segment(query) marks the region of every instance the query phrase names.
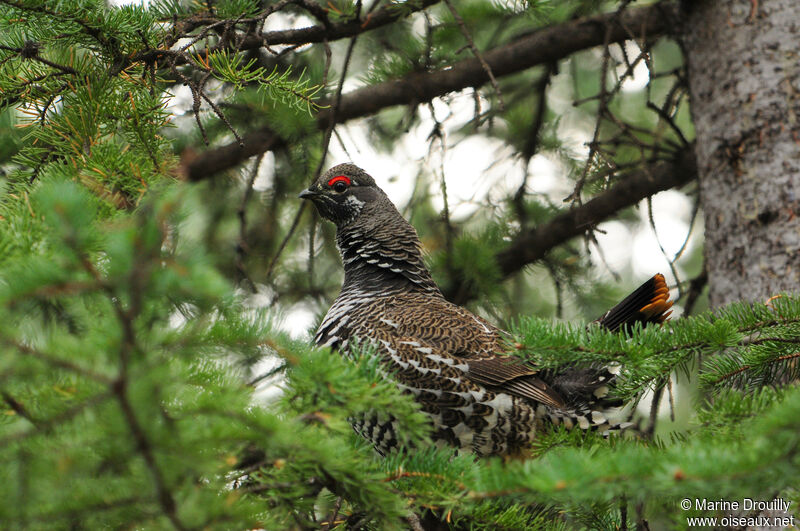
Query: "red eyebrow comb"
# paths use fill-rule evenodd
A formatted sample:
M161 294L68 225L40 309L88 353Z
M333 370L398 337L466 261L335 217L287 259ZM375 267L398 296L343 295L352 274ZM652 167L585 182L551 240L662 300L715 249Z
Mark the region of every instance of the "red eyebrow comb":
M351 185L351 181L347 176L341 175L339 175L332 178L327 182L328 186L332 186L336 183L341 181L342 182L349 186Z

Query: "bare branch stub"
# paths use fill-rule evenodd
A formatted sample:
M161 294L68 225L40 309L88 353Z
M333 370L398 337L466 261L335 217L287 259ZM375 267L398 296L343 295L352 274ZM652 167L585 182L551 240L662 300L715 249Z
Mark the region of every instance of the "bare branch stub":
M259 170L265 154L259 154L253 164L253 166L247 180L245 190L239 207L237 211L237 216L239 220L239 240L236 247L235 267L242 281L247 284L252 293L257 293L257 288L247 273L244 260L249 251L249 247L247 241L247 225L246 208L253 191L254 182L258 175Z
M503 112L506 108L503 99L502 92L491 68L476 45L463 19L455 8L451 0L444 0L444 1L457 23L471 50L480 63L481 66L487 75L498 99L499 112Z
M549 63L540 79L538 79L534 88L537 95L536 113L532 121L530 130L521 154L523 161L524 169L522 182L515 193L512 200L517 216L524 227L527 223L528 216L524 205L524 201L529 178L528 166L531 159L537 152L540 144L540 137L546 111L546 101L547 91L553 76L557 73L557 63Z

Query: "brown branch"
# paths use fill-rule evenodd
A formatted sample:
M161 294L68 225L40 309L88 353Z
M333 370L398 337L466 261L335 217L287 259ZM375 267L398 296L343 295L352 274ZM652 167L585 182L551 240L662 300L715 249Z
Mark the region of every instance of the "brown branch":
M266 32L262 36L251 35L241 43L241 49L251 49L280 44L298 44L317 43L325 40L331 41L354 36L392 23L414 12L423 10L441 0L422 0L401 6L393 3L384 6L368 16L364 21L356 20L330 24L327 28L324 24L304 28Z
M34 521L47 522L47 528L53 528L57 527L56 521L78 521L87 515L91 515L95 516L97 512L112 511L121 508L126 508L132 506L141 505L143 506L150 501L136 496L132 496L124 498L110 500L106 499L101 500L76 507L71 507L60 510L52 510L36 514L31 514L30 517ZM146 509L143 507L137 509L139 515L143 514Z
M38 297L47 297L68 296L78 294L82 294L88 291L102 289L105 285L94 281L76 281L72 282L64 282L40 286L29 293L23 295L31 298Z
M697 301L708 282L708 277L706 268L704 262L702 270L698 275L689 282L689 289L685 292L686 296L686 300L684 304L683 315L688 316L691 314Z
M676 256L671 258L668 254L659 236L655 221L652 203L652 197L646 197L648 222L652 230L653 235L662 255L667 262L671 273L678 287L678 297L681 296L682 283L679 272L676 266L676 262L680 253L676 253ZM686 240L688 243L688 236Z
M327 123L323 140L322 151L318 165L310 183L312 183L320 176L328 153L330 141L337 121L337 116L342 102L343 92L343 87L354 49L358 39L358 33L351 38L348 45L343 64L339 83L334 98L333 106L325 114L327 119ZM326 41L326 78L329 71L330 64L329 48ZM360 18L361 3L357 1L358 19ZM322 123L318 122L321 128ZM377 1L373 6L377 5Z
M296 231L303 213L305 210L307 204L304 200L301 204L297 212L287 233L281 242L276 253L272 258L265 274L264 278L269 279L271 278L273 271L280 257Z
M67 65L63 65L49 60L39 55L39 44L33 41L27 41L23 47L19 48L0 45L0 50L13 52L25 59L34 60L58 70L63 74L75 75L79 75L79 72L73 68Z
M553 77L557 71L557 65L552 63L547 66L542 76L536 83L534 89L536 93L536 113L532 120L528 135L520 155L524 165L524 170L522 182L513 197L512 203L522 226L527 226L529 216L524 204L524 200L526 195L529 176L529 167L530 161L539 149L541 133L547 108L546 100L548 88ZM479 97L477 100L479 105Z
M654 38L668 33L674 26L670 23L676 15L677 7L671 3L626 10L621 16L614 13L583 18L540 30L520 38L509 44L486 51L482 56L496 78L519 72L534 66L553 63L578 51L601 45L605 42L621 42L630 38L628 27ZM400 79L385 82L355 90L343 95L335 116L337 123L372 115L386 108L398 105L421 104L448 93L482 85L490 80L478 58L468 58L446 68L430 72L413 72ZM183 162L183 173L191 182L208 178L221 171L233 168L252 156L284 145L284 141L268 126L243 135L241 146L234 143L207 151ZM324 132L330 121L331 109L323 109L316 115L317 127ZM328 40L339 37L327 35ZM378 12L369 19L377 17Z
M628 39L629 35L623 26L634 27L652 36L664 35L672 28L668 23L671 4L657 5L626 11L618 21L616 13L589 17L546 28L518 39L510 44L485 51L482 56L496 77L513 74L537 65L552 63L579 51L604 44L607 29L610 25L609 42L619 42ZM477 58L470 58L458 62L447 68L427 73L414 72L401 79L386 82L352 91L344 97L337 117L342 121L373 114L386 107L417 102L423 103L447 93L481 85L489 81L488 75Z
M557 64L551 63L546 66L546 69L541 78L537 80L535 88L536 94L536 113L531 123L528 136L522 151L521 157L526 166L537 152L540 144L541 133L547 108L547 91L552 80L553 76L557 74Z
M658 418L658 412L660 408L660 405L666 383L665 381L661 381L656 384L655 389L653 393L650 406L649 419L647 427L643 430L642 435L645 439L653 440L654 435Z
M148 438L145 429L136 414L128 393L130 356L132 352L139 350L136 339L135 321L140 312L143 289L150 263L145 262L152 257L145 252L139 252L129 279L129 301L127 309L123 304L112 286L103 286L113 307L122 331L122 340L119 351L120 366L117 378L113 380L105 379L118 403L132 436L136 449L143 459L153 478L159 504L163 512L176 530L186 529L178 515L177 504L156 459L154 447ZM102 275L87 256L83 255L79 258L83 267L100 285L104 283ZM81 252L76 247L75 252Z
M198 154L193 151L185 152L182 158L182 173L189 181L199 181L212 176L217 173L230 169L251 157L268 151L275 150L285 145L284 141L266 127L244 135L241 144L236 142Z
M0 396L6 403L10 407L12 411L22 418L23 418L35 426L38 426L38 421L25 406L5 390L0 390Z
M506 278L519 271L529 264L541 259L552 249L573 237L578 236L622 209L636 204L643 199L658 192L686 184L696 178L697 172L693 150L687 149L678 153L673 161L659 163L648 169L631 173L615 186L582 205L561 213L544 225L521 232L515 237L510 245L495 256L502 278ZM469 290L462 290L460 285L456 284L444 295L453 302L462 304L473 297Z
M595 119L595 125L592 139L588 144L589 152L580 177L578 178L573 191L567 199L574 205L579 205L583 202L581 195L594 160L598 153L598 144L601 126L604 118L608 112L609 95L607 88L608 64L610 56L609 44L611 43L611 27L607 25L603 43L603 52L600 73L599 93L597 96L598 108ZM608 265L596 240L594 234L587 234L587 239L596 244L602 261L615 278L619 277Z
M363 21L353 20L325 24L326 10L320 6L318 10L313 2L285 0L272 5L256 17L231 20L220 20L213 17L196 15L179 22L174 27L174 35L166 41L164 49L152 50L136 53L130 58L130 62L143 61L147 62L165 56L174 55L175 51L168 49L181 38L191 38L185 49L206 37L210 30L221 26L234 24L247 25L262 23L267 17L293 3L304 8L324 23L319 25L296 29L271 31L266 33L249 31L239 38L223 40L217 45L197 52L202 57L218 51L231 49L234 42L237 52L264 48L275 54L271 47L275 45L289 45L286 49L276 55L306 44L326 42L352 37L392 23L415 12L421 11L441 0L427 0L401 5L391 3L372 13ZM190 62L189 58L179 53L175 63L176 67ZM200 34L191 36L191 32L205 26Z
M134 440L136 448L143 458L154 480L160 505L165 515L170 521L175 529L181 530L186 528L178 517L176 502L171 492L155 459L154 450L149 441L141 424L136 416L127 394L123 380L120 385L114 387L114 392Z
M713 382L714 385L717 385L722 382L740 374L750 369L754 366L748 364L740 367L735 370L730 372L723 375ZM783 361L796 359L800 358L800 352L796 352L789 354L780 356L768 361L767 363L775 363Z

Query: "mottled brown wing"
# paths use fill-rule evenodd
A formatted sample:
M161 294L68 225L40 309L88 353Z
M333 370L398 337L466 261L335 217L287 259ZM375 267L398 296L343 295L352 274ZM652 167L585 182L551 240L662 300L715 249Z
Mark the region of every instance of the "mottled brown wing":
M525 364L517 357L498 355L492 358L486 358L467 361L469 368L468 377L473 381L493 389L501 390L510 394L534 400L543 404L559 408L567 407L565 403L559 394L538 377L535 369Z
M554 407L563 408L566 404L559 394L537 376L537 370L516 357L500 354L503 349L502 331L464 308L451 304L445 300L411 294L399 296L386 304L382 324L391 328L391 333L397 337L414 338L423 348L429 347L435 350L433 355L449 358L456 364L469 367L465 376L471 381L494 390L529 399Z

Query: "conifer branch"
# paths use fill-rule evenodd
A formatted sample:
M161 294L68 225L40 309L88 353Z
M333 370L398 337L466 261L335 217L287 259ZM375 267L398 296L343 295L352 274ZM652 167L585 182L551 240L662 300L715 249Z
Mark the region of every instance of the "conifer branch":
M748 365L743 365L735 370L727 373L721 376L713 382L714 386L741 374L753 368L753 365L747 364ZM800 358L800 352L795 352L795 353L779 356L767 362L768 364L781 362ZM794 343L800 342L800 340L795 340Z
M13 442L23 440L32 436L43 432L68 421L74 418L90 407L97 405L109 399L114 395L110 390L95 395L50 418L39 420L32 429L16 432L4 437L0 438L0 447L3 447Z
M46 363L54 367L60 368L106 385L111 385L113 380L107 376L101 374L72 362L41 351L32 347L9 338L0 338L0 342L10 347L23 354Z
M44 58L39 55L39 47L38 43L29 40L23 47L18 48L0 45L0 50L10 51L15 53L25 59L33 60L54 68L60 71L59 74L77 75L80 73L68 65L62 65ZM41 76L35 80L31 80L27 83L29 84L36 81L41 81L45 76Z
M497 78L516 73L538 65L553 63L578 51L600 45L605 42L608 27L608 42L620 42L630 38L629 27L652 39L671 31L670 21L676 17L677 9L674 4L668 3L627 10L619 17L614 13L588 17L547 28L521 37L509 44L483 52L485 62ZM429 72L413 72L400 79L385 82L355 90L343 95L335 117L337 123L372 115L383 109L398 105L421 104L448 93L482 85L490 80L488 74L476 57L457 62L446 68ZM284 146L285 142L270 127L266 126L242 135L242 146L230 144L210 150L184 161L182 171L188 180L197 181L209 178L220 172L234 167L253 155ZM330 111L323 109L316 115L317 127L324 131L330 121ZM326 100L321 106L330 104Z
M27 5L22 2L15 2L11 0L0 0L0 3L2 3L22 11L28 11L43 14L57 20L65 20L65 13L55 11L43 6L35 6ZM84 32L94 38L100 44L105 47L109 44L109 39L103 35L101 31L91 25L86 21L81 18L70 16L66 16L66 20L80 26Z
M136 414L128 396L129 365L131 352L138 349L134 321L140 309L141 288L140 283L141 276L149 267L141 260L136 260L131 271L129 288L131 297L130 308L124 308L119 297L110 286L105 290L114 309L123 334L123 340L119 350L119 375L111 384L111 388L133 437L137 450L144 460L153 478L159 502L165 515L177 530L186 529L177 514L177 505L156 460L154 448ZM98 283L102 283L102 277L87 256L81 256L81 262L85 270L90 273ZM138 258L145 259L150 258L146 255Z

